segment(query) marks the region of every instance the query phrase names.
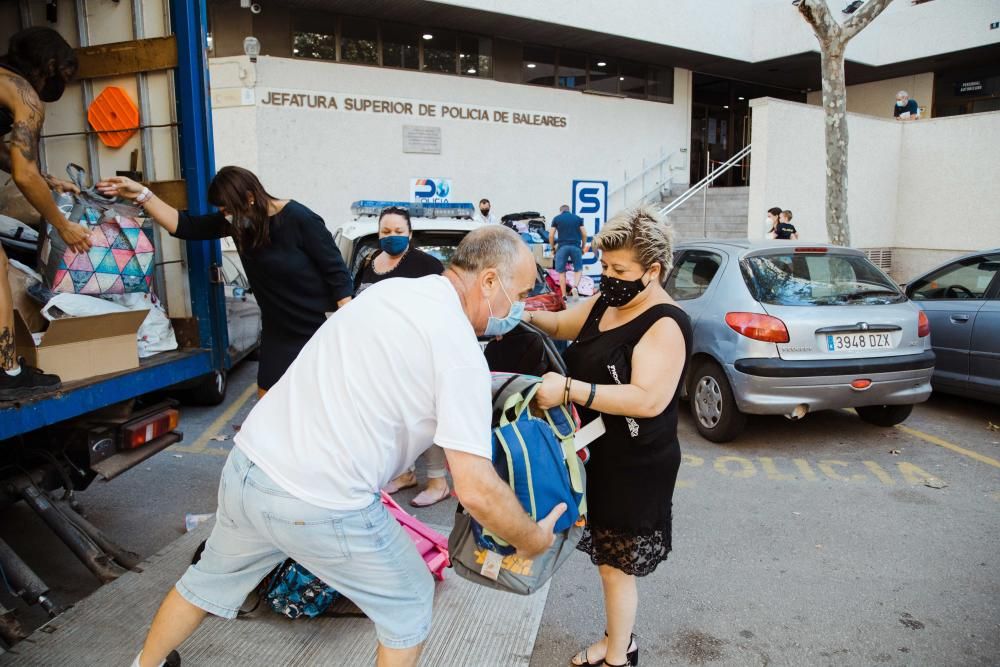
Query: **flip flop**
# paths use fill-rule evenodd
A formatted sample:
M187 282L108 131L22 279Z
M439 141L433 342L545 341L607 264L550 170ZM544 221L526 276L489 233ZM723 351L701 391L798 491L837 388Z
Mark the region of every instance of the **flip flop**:
M391 495L405 489L417 486L418 483L415 476L413 476L413 482L406 484L401 484L398 482L398 478L389 482L383 489L387 494Z
M451 491L448 487L441 492L436 492L426 489L422 491L410 501L410 506L421 508L428 507L445 500L451 497Z

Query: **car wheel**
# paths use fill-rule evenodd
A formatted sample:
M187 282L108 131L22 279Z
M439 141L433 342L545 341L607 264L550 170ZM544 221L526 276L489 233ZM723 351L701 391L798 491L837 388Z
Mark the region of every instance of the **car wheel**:
M907 419L912 411L914 405L874 405L854 408L862 420L870 424L883 427L891 427L901 423Z
M692 375L689 392L691 410L697 429L702 436L713 442L719 443L731 441L743 430L746 422L746 415L739 411L729 382L722 368L714 362L708 361L700 364Z
M188 392L186 398L188 402L195 405L212 406L221 404L225 400L227 385L227 376L225 371L217 369L210 374L204 377L202 381Z

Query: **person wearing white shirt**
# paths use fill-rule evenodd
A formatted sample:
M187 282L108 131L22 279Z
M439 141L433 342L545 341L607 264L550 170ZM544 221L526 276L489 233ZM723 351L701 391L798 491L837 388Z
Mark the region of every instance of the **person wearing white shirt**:
M493 468L491 436L492 403L489 372L476 336L500 336L519 323L524 299L535 283L534 257L515 232L497 224L470 232L456 249L446 274L413 279L388 279L373 285L350 307L334 313L245 420L221 475L217 519L199 562L191 566L161 604L135 666L149 667L180 659L174 650L195 630L207 613L233 619L244 599L275 566L290 557L352 601L376 624L378 667L416 666L431 623L434 581L412 542L380 502L379 491L434 443L445 449L458 499L479 522L515 546L523 557L535 558L553 544L553 525L565 509L563 505L535 524Z
M479 208L473 219L478 223L483 224L494 224L499 222L495 215L491 210L491 203L488 199L484 198L479 201Z

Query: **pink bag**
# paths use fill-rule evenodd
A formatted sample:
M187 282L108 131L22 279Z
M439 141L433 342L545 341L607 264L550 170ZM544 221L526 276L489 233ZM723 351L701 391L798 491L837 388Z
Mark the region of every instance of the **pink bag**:
M444 570L450 565L448 539L408 513L386 493L382 491L381 496L382 503L401 525L410 537L431 573L438 580L444 580Z

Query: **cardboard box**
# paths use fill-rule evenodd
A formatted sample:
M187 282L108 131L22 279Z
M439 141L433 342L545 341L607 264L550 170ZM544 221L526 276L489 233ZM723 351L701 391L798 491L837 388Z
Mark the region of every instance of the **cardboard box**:
M28 364L59 376L64 383L133 369L139 366L137 343L137 332L149 312L141 310L84 317L63 318L50 322L44 333L32 333L22 317L15 310L15 336L18 356L23 356Z

